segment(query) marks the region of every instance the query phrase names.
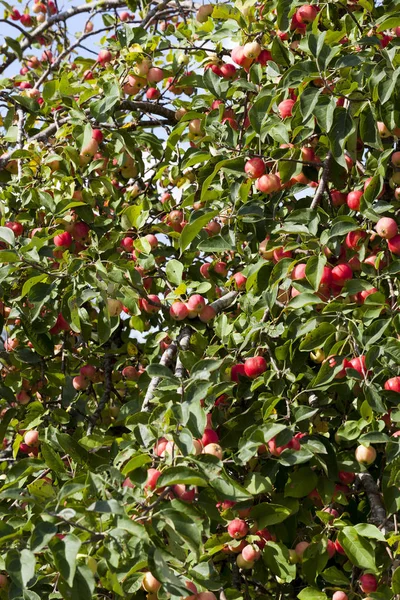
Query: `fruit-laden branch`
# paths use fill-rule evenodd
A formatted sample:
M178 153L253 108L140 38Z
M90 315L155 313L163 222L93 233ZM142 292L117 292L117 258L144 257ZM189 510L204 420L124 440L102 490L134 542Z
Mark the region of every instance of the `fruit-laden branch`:
M58 56L56 60L52 63L50 63L48 68L43 74L36 82L33 89L38 89L42 83L46 80L50 73L56 69L60 65L62 60L70 54L86 39L94 35L108 31L114 28L112 27L105 27L92 32L88 32L83 34L73 43L62 52Z
M126 6L126 0L99 0L101 1L81 5L76 7L72 7L66 11L60 12L50 17L33 30L29 35L20 45L21 54L33 44L34 39L46 32L54 23L64 22L72 17L82 13L94 11L97 9L115 9L121 7ZM16 54L12 54L0 67L0 73L3 73L8 66L9 66L18 58Z
M167 119L170 124L176 124L177 120L175 116L175 111L172 110L160 105L150 102L143 101L139 101L123 100L116 110L123 110L140 111L149 113L161 116Z
M151 126L169 124L167 125L172 125L176 124L175 112L174 111L159 105L150 102L140 101L133 101L123 100L116 110L123 110L140 111L155 114L155 115L165 117L165 121L160 121L157 123L151 123ZM51 136L55 134L58 128L70 121L70 117L65 117L56 123L50 124L47 128L31 137L26 140L27 143L47 141ZM11 151L0 158L0 170L4 169L7 165L12 155ZM145 125L150 125L150 123L145 122Z
M363 488L367 496L370 506L371 511L369 521L379 527L384 535L388 532L394 530L394 524L392 520L387 518L386 510L383 504L381 495L377 485L373 477L368 473L359 473L357 476L356 482Z
M312 211L314 209L318 206L320 201L327 186L332 155L331 151L329 151L324 163L321 179L310 207Z
M87 432L88 436L92 433L93 429L103 410L106 405L110 400L113 386L112 380L113 366L113 358L110 354L105 355L103 364L104 370L104 392L94 413L89 424Z
M177 353L178 347L183 339L187 338L189 335L189 341L192 332L191 328L187 326L184 326L179 335L176 341L172 342L162 355L159 364L163 366L169 367L172 363ZM147 413L150 409L150 404L154 395L156 389L161 380L160 376L151 379L151 381L147 390L142 406L142 411Z
M182 329L176 341L172 342L164 352L160 360L160 364L163 366L169 367L174 360L179 346L184 349L188 349L192 330L189 326L185 325ZM217 314L232 304L238 295L238 292L229 292L214 302L210 304ZM150 412L150 405L157 387L161 379L162 378L156 377L151 380L142 405L142 412Z

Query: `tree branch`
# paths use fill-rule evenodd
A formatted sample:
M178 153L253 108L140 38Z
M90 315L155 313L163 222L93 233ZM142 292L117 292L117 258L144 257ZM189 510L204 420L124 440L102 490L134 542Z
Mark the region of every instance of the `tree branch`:
M315 209L318 205L322 197L328 182L329 172L332 155L331 151L329 151L324 163L321 179L310 207L311 210Z
M169 124L176 124L175 111L169 109L161 105L151 102L141 101L124 100L120 104L116 110L122 110L141 111L146 112L160 116L164 117L168 120Z
M113 387L112 380L112 362L113 364L112 355L106 354L104 358L104 374L105 382L104 391L99 403L93 415L90 420L87 431L87 435L90 435L93 431L95 425L100 416L102 411L111 398L112 388Z
M191 328L187 325L182 328L182 329L176 341L172 342L162 355L159 364L169 367L173 362L180 346L184 351L189 347L190 339L192 332ZM238 295L238 292L229 292L221 298L210 304L217 314L232 304ZM161 379L162 378L157 377L152 378L146 393L142 406L142 412L149 412L152 399ZM181 373L185 374L183 365L177 363L178 376L182 377Z
M163 366L169 367L172 363L177 353L179 343L183 338L187 337L189 331L191 335L192 329L185 325L182 329L176 341L172 342L162 355L159 364ZM154 395L155 391L161 380L160 376L159 377L152 378L146 393L142 406L142 412L150 412L150 405ZM189 337L190 340L190 334Z
M386 510L382 500L381 494L375 481L371 474L366 472L357 474L356 483L360 485L364 490L369 502L371 511L369 521L375 525L380 527L381 530L384 535L388 532L394 530L394 524L392 520L387 518Z
M89 12L98 8L104 9L121 7L126 5L126 0L100 0L100 1L81 5L56 14L52 16L42 23L32 31L31 30L29 39L24 40L20 45L21 53L28 49L36 38L45 32L55 23L65 22L67 20L72 17L82 13ZM18 57L14 52L0 67L0 73L3 73Z
M188 350L190 345L190 341L192 330L190 327L185 327L182 333L182 337L179 344L180 349L184 351ZM181 379L185 377L186 370L179 357L179 355L176 362L175 372L175 376Z

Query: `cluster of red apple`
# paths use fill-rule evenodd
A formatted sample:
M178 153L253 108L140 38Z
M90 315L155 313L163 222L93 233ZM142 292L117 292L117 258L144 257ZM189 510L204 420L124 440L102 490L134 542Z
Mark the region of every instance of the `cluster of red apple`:
M29 13L25 12L22 15L17 8L13 7L9 15L13 21L20 21L23 26L28 27L32 27L38 23L41 23L45 21L47 15L53 15L57 13L57 6L53 0L34 0L34 4L31 11L35 14L36 18L31 16Z
M362 229L348 233L339 255L336 266L324 266L317 294L324 301L328 300L331 295L336 296L341 294L346 282L353 278L353 272L361 270L361 264L357 254L346 260L347 251L354 252L359 250L362 243L368 241L368 233ZM398 232L398 225L394 219L387 217L382 217L375 226L376 234L382 239L387 240L388 250L395 255L400 255L400 236ZM284 258L294 258L291 250L285 250L284 246L277 247L270 244L270 239L268 235L265 240L259 244L259 253L265 260L272 260L275 264ZM296 264L291 274L292 281L299 282L306 280L307 263L300 263ZM379 269L378 253L380 249L375 246L363 262ZM379 291L372 286L367 290L363 290L351 299L363 305L368 296ZM299 289L292 286L290 294L283 292L277 297L281 301L287 301L290 297L294 297L301 293ZM335 260L333 255L327 248L326 253L330 260ZM374 241L375 234L370 235L370 241Z

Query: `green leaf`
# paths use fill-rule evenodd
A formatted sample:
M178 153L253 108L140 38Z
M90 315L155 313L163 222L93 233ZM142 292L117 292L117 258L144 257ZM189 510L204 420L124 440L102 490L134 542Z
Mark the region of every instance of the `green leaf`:
M280 523L286 520L292 513L291 509L289 507L271 503L262 503L253 508L251 515L256 519L258 524L260 528L266 527Z
M4 241L5 242L11 246L15 246L15 236L13 231L7 227L2 227L1 225L0 230L0 240Z
M45 357L53 354L54 350L54 345L50 336L44 333L37 333L35 329L34 324L27 320L23 320L22 325L24 330L35 351L41 356Z
M284 544L271 541L269 541L266 545L263 552L263 561L271 572L276 576L283 580L284 582L289 583L296 578L296 565L289 563L289 552Z
M278 36L275 36L272 43L271 52L273 59L278 65L281 65L286 67L290 66L289 54L287 49L282 42Z
M81 546L81 542L79 538L73 534L67 534L63 539L55 538L49 543L49 546L53 556L55 564L62 577L70 587L72 585L76 569L76 561L77 555Z
M392 589L394 594L396 595L400 594L400 567L397 567L393 573L392 578Z
M103 514L107 514L124 515L124 511L122 505L116 500L112 499L107 501L106 500L102 500L95 502L89 506L87 510L90 511Z
M308 281L312 286L315 291L317 291L319 287L321 280L324 268L327 262L326 257L322 255L313 256L307 261L306 266L306 277Z
M400 26L400 16L398 15L393 15L388 17L380 18L376 23L380 23L378 29L377 27L377 32L381 32L387 29L394 29L399 26Z
M246 488L249 493L253 495L266 494L271 492L273 488L270 479L263 476L259 473L253 473L247 477L244 483L244 487Z
M312 115L321 93L321 89L314 87L307 87L303 92L300 97L300 110L303 117L305 121Z
M92 571L85 565L79 565L76 570L72 587L68 585L62 578L58 583L58 587L63 596L64 600L87 600L92 597L95 589L95 580Z
M355 130L355 125L349 111L341 107L337 107L334 112L334 117L332 127L329 133L329 137L332 154L336 162L343 167L346 168L345 154L344 153L346 141Z
M65 466L61 458L53 449L48 443L42 442L41 445L41 453L44 460L49 468L57 475L59 475L66 472Z
M46 281L49 277L45 274L41 274L30 278L25 281L22 288L21 297L22 298L27 294L28 294L33 287L38 283Z
M291 473L285 486L285 497L290 497L299 498L307 496L316 486L318 481L318 478L314 471L308 467L303 467Z
M361 536L354 527L345 527L340 533L339 531L338 539L350 561L356 566L362 569L367 569L376 572L377 568L375 562L375 550L371 543Z
M286 308L294 309L298 309L308 305L317 304L321 304L321 299L317 296L311 293L304 292L291 299Z
M157 487L163 487L178 484L183 484L193 486L201 486L206 487L208 484L207 480L197 471L189 467L180 466L176 467L171 467L165 470L157 481Z
M182 281L182 276L184 268L182 263L175 259L172 259L167 263L165 272L169 282L177 286L179 286Z
M315 349L323 347L326 340L336 331L336 327L330 323L324 322L319 325L313 330L308 334L305 337L301 342L299 347L300 351L311 351Z
M319 589L311 587L307 587L302 590L296 597L300 600L327 600L327 595Z
M359 523L353 527L358 534L364 537L375 539L379 541L386 542L386 539L384 535L375 525L364 523Z
M35 527L31 535L30 542L30 548L32 552L40 552L56 534L58 530L55 525L47 521L40 521Z
M234 6L226 4L215 4L212 14L212 18L218 20L225 20L232 19L238 22L241 20L242 16L240 11Z
M348 578L343 572L336 567L332 566L323 571L321 575L325 581L332 584L336 586L349 586L350 582Z
M24 589L31 583L34 577L36 561L34 554L25 548L20 552L14 548L8 551L5 562L6 570L13 583L18 587Z
M210 220L218 214L218 211L208 211L202 214L198 210L199 216L194 215L194 220L185 225L182 231L179 239L179 243L181 254L187 248L202 229L208 224Z

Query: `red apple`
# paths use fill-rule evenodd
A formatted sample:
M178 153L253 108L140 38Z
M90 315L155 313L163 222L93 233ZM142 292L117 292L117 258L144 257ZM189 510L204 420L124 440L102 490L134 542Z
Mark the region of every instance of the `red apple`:
M384 385L384 389L386 390L395 392L400 393L400 376L396 376L387 380Z
M358 190L349 193L346 200L348 207L352 210L358 211L360 207L360 201L364 191Z
M383 238L390 240L398 234L398 227L396 222L394 219L387 217L383 217L376 223L375 229L378 235Z
M244 366L244 371L247 376L252 379L256 378L266 371L267 367L267 363L263 356L257 356L255 357L249 358L245 361Z
M266 167L264 161L260 158L254 157L256 158L249 159L246 163L244 169L249 178L253 179L257 179L264 175Z

